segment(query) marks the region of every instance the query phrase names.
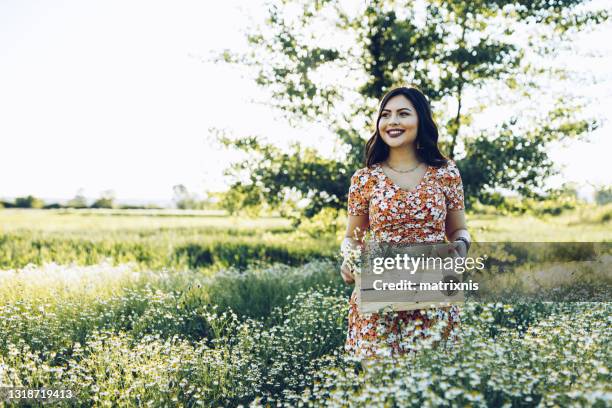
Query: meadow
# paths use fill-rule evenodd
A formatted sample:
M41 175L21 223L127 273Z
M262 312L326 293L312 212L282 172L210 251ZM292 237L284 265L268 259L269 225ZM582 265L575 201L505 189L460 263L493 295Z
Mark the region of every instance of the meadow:
M461 343L432 346L431 340L413 343L414 353L401 358L382 356L366 365L343 354L350 287L339 277L337 253L341 231L317 234L311 227L294 230L288 220L276 217L250 219L209 213L0 210L0 384L35 388L56 386L73 390L77 399L57 403L64 406L432 406L610 406L612 398L611 378L612 306L611 302L466 303L462 310ZM610 206L584 208L547 217L470 214L468 220L472 234L478 241L610 241ZM438 339L434 327L431 339Z

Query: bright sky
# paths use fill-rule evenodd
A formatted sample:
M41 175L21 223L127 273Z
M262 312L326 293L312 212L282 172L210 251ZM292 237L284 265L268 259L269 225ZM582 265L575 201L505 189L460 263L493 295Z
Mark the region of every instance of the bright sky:
M263 12L262 1L223 1L212 4L206 1L94 0L1 0L0 5L0 175L0 198L32 194L39 197L69 199L82 187L89 198L97 197L104 190L114 190L119 200L166 201L172 199L172 186L180 183L197 192L223 189L222 170L235 156L225 154L210 145L208 129L213 126L244 135L262 134L284 143L291 139L306 141L309 145L328 146L320 129L293 130L265 107L250 101L262 95L253 83L241 77L241 71L204 62L213 50L244 48L244 36L235 28L246 26L248 13L256 16ZM555 159L566 164L563 179L598 184L612 184L608 155L612 148L609 123L593 134L591 144L576 144L554 152ZM612 117L612 76L606 74L612 72L612 29L609 24L604 30L578 38L583 49L597 51L607 56L586 60L567 60L570 65L605 77L605 82L583 91L598 98L592 112Z

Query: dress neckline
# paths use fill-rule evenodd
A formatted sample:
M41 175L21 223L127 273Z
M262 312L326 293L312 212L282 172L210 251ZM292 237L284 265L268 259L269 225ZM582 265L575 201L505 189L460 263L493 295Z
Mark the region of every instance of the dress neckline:
M397 185L384 171L381 163L377 163L378 169L381 172L387 183L392 185L392 186L400 191L407 193L413 193L419 190L424 183L428 177L429 173L431 169L431 166L427 165L425 172L418 184L416 184L413 188L408 190Z

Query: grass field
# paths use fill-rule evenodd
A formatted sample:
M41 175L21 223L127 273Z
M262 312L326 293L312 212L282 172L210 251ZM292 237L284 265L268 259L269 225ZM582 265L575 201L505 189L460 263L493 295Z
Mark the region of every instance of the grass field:
M612 205L606 208L590 206L558 216L537 217L531 216L510 216L478 215L468 216L468 226L474 239L480 242L497 242L501 241L522 242L606 242L612 241L612 235L610 231L611 224L607 214L612 213Z
M23 267L30 263L39 265L45 262L70 263L89 265L107 260L114 264L134 262L145 268L183 267L194 268L217 266L245 268L252 260L275 261L296 265L313 258L334 258L342 233L313 236L294 232L288 220L280 218L227 217L217 212L188 212L182 215L176 211L130 210L123 211L59 210L6 210L0 211L0 268L5 269ZM525 242L610 241L610 216L612 207L588 207L557 217L538 218L529 216L468 215L468 223L473 239L482 242L512 241Z
M81 265L90 265L106 260L114 264L134 262L140 267L157 269L164 268L236 267L245 268L250 261L277 261L293 265L302 263L310 259L331 256L335 251L330 244L330 237L320 240L311 239L305 240L293 233L288 220L277 218L262 218L256 219L218 216L218 214L180 216L173 213L145 211L146 216L133 211L126 214L86 211L2 210L0 214L0 269L19 268L31 263L39 265L45 262L74 263Z
M612 303L467 303L462 311L461 344L434 348L426 341L414 343L415 355L399 359L383 357L366 368L344 355L342 347L346 334L347 299L353 287L342 284L336 261L338 235L315 237L292 230L289 221L278 218L254 219L225 217L220 214L113 213L0 210L0 384L32 388L62 386L73 390L77 398L59 405L75 406L337 406L609 406L612 401L612 371ZM469 227L478 241L610 241L610 222L605 209L593 207L546 219L469 215Z

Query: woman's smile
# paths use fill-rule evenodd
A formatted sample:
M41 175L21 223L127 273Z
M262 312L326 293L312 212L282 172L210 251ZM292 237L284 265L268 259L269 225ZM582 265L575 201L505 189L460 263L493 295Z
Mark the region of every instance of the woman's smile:
M401 129L390 129L386 131L388 135L393 138L397 137L403 134L405 130Z

